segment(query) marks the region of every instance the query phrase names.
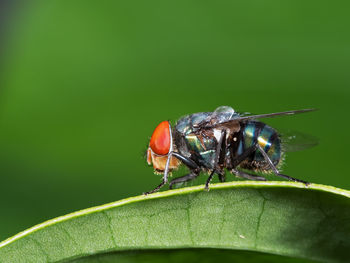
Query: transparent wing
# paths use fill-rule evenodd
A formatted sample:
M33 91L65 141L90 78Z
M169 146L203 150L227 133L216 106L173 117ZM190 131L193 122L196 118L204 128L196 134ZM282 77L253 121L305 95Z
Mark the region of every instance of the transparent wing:
M296 110L281 112L274 113L262 114L246 116L240 116L236 119L240 120L255 119L264 118L268 118L280 116L285 115L291 115L303 113L314 111L317 109L302 109L300 110Z
M303 109L301 110L296 110L281 112L264 114L252 115L245 116L238 113L236 113L230 117L232 118L227 120L222 120L218 122L207 122L205 126L207 127L205 128L213 128L217 126L229 124L231 122L244 121L252 119L268 118L287 115L292 115L314 111L317 109Z
M221 106L217 108L216 108L212 115L211 114L211 118L216 118L219 122L220 123L234 119L238 119L244 117L252 116L252 113L248 112L236 112L232 107L228 106Z
M205 119L198 123L194 125L194 127L203 128L207 127L211 127L218 124L227 122L231 120L240 116L232 107L226 106L220 106L213 112L209 113L209 114Z
M220 123L231 120L232 119L240 116L239 114L235 112L235 111L232 107L226 106L221 106L217 108L209 118L215 120L216 123Z
M297 131L289 130L280 130L279 128L278 132L280 136L281 140L284 150L288 152L292 152L299 151L311 148L317 146L319 142L319 139L314 136Z

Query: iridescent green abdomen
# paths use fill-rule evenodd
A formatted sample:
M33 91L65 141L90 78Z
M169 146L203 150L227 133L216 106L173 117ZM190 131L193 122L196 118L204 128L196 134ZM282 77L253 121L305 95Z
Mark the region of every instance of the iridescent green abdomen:
M279 137L277 133L274 129L267 125L261 122L255 121L250 121L246 123L241 125L241 139L238 145L236 156L238 156L244 152L247 149L257 143L262 147L276 167L280 163L282 151L281 150L281 142ZM270 168L265 161L263 155L257 150L250 158L250 164L246 163L247 168L258 168L265 170L269 170Z

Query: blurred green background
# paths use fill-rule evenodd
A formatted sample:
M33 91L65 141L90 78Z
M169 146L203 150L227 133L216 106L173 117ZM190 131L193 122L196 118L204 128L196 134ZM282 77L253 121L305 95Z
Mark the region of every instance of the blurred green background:
M239 111L263 113L314 107L320 111L301 115L265 120L273 126L304 132L318 137L321 143L313 149L288 154L284 173L305 180L350 189L350 179L348 175L348 135L350 126L347 117L349 98L350 29L349 4L344 1L331 1L155 1L37 1L13 6L11 15L3 23L0 64L0 166L1 188L0 240L43 221L69 212L139 194L153 188L161 180L146 163L143 155L153 130L160 121L168 119L174 122L183 115L195 112L210 111L221 105L229 105Z

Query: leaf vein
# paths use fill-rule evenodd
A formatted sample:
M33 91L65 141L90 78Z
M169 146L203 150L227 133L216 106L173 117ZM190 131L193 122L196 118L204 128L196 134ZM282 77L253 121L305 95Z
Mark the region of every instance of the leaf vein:
M38 247L40 252L46 257L46 261L49 262L49 258L50 258L48 253L45 251L40 242L33 237L28 237L29 239L30 240Z
M265 208L265 206L267 199L262 193L259 188L257 191L262 198L263 198L262 203L261 210L258 217L256 230L255 233L255 237L254 248L257 248L258 235L260 227L262 215L263 215Z
M194 245L193 233L192 231L191 218L190 214L191 204L190 196L187 197L188 203L188 205L186 209L187 213L188 227L189 235L191 242L192 245Z
M110 232L111 234L112 240L115 247L117 247L117 244L114 234L112 227L112 220L110 216L109 216L107 211L104 210L104 211L101 212L105 215L106 219L107 217L108 225L107 223Z
M64 233L65 233L68 238L74 243L74 245L79 252L81 253L83 252L81 248L73 237L69 232L69 231L66 230L63 225L57 224L58 229L59 229Z

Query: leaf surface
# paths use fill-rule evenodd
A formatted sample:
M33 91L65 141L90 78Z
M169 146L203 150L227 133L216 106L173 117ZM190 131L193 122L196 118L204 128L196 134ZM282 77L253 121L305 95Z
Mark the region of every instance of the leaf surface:
M215 184L211 185L210 192L204 191L202 186L189 187L142 196L138 196L83 210L50 220L24 231L0 243L0 262L52 262L76 260L83 257L81 262L98 262L96 256L87 258L84 257L109 252L101 257L116 258L119 262L121 257L131 262L137 252L138 257L152 255L161 259L169 249L180 249L167 255L190 253L193 257L196 250L207 248L203 253L216 254L230 253L240 256L238 250L247 250L297 258L335 262L345 262L349 260L350 240L350 192L333 187L313 184L307 187L303 184L291 182L262 182L243 181ZM208 248L220 249L208 252ZM224 248L226 252L219 252Z

